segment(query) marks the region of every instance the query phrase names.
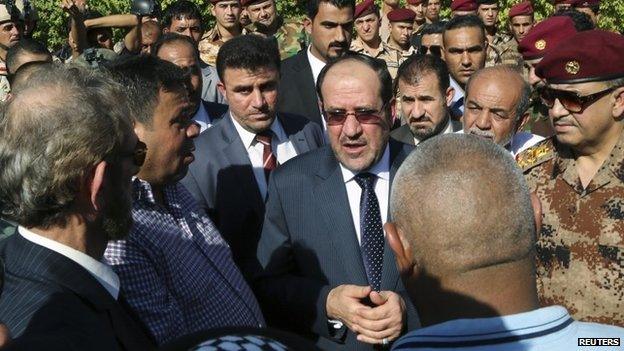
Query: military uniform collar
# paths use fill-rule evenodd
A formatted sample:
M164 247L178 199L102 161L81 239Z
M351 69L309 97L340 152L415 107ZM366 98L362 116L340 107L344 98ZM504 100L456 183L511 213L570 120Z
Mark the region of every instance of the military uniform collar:
M267 33L262 30L261 29L256 23L253 23L248 26L244 28L251 33L260 33L264 35L269 36ZM277 16L276 20L275 29L275 34L272 35L274 35L278 33L284 24L285 22L282 16Z
M217 25L215 25L215 27L205 34L202 40L207 39L212 42L214 42L221 41L222 36ZM241 33L241 35L244 35L248 32L246 28L242 28Z

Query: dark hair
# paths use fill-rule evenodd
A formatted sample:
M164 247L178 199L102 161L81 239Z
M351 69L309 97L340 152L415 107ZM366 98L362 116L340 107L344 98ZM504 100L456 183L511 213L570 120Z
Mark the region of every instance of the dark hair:
M355 0L311 0L307 2L307 10L306 8L308 18L312 20L315 18L318 13L320 3L325 2L330 4L340 9L347 7L350 7L354 13L355 9Z
M445 22L440 21L438 22L425 24L423 27L422 31L420 33L421 36L435 34L443 34L445 29Z
M482 39L485 40L486 36L484 23L478 16L474 15L466 15L464 16L456 16L450 19L446 24L444 32L445 33L448 31L463 28L479 28L482 35Z
M398 90L398 84L400 80L408 84L412 85L420 82L425 74L432 73L436 76L441 95L445 96L446 92L450 85L450 80L447 66L441 58L431 55L412 55L400 65L394 84L394 94L397 94Z
M574 23L575 28L578 32L591 30L595 29L595 26L588 14L578 11L574 9L568 9L566 10L562 10L557 12L552 16L566 16L572 19Z
M221 46L217 55L216 66L218 75L221 81L224 82L224 73L227 68L240 69L246 69L252 71L262 68L271 67L280 70L280 56L276 41L272 38L267 38L256 35L250 34L236 37L229 40Z
M151 55L157 56L159 52L162 47L170 44L179 43L188 45L192 50L198 58L199 54L195 43L189 36L183 35L176 33L169 32L160 36L158 40L152 45L151 50Z
M197 19L200 21L200 25L203 30L203 22L199 8L193 3L189 1L185 0L178 0L167 7L167 8L164 12L162 19L162 28L169 28L171 25L174 19L180 19L184 18L191 19Z
M49 51L45 45L38 41L30 38L23 38L17 43L11 47L7 50L6 59L6 68L9 73L15 73L19 59L23 54L51 55Z
M325 78L328 72L335 66L345 61L353 61L361 63L372 69L378 76L380 84L380 95L384 106L390 109L389 102L393 99L392 83L392 79L386 65L385 61L367 56L362 54L351 53L351 52L330 62L321 70L321 71L317 79L317 83L316 88L319 98L323 103L323 97L321 89Z
M148 126L151 126L154 111L158 102L159 93L161 89L165 91L186 93L190 82L190 77L188 73L174 64L156 57L148 55L140 55L136 56L131 56L119 59L108 67L114 78L124 86L128 97L131 102L132 114L135 121Z

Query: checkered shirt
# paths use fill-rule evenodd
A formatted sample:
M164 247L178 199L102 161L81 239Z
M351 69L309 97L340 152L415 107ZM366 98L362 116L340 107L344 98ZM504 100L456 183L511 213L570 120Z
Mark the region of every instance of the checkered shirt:
M156 203L150 184L135 177L133 181L133 213L134 225L128 237L124 240L110 242L105 253L105 258L121 279L121 293L151 332L159 345L192 332L227 326L264 326L264 320L256 299L233 261L229 247L211 221L199 208L195 201L183 186L178 183L164 187L165 207Z

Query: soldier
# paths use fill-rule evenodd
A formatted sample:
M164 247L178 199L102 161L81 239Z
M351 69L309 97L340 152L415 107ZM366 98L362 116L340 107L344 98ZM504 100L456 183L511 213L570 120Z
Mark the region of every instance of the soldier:
M201 40L198 47L201 60L212 66L216 65L216 58L220 47L227 41L232 38L247 33L241 26L239 20L240 18L241 8L239 0L210 0L211 6L211 14L216 18L216 24L214 28L206 33Z
M294 55L307 46L305 32L302 25L295 21L288 21L278 14L277 11L275 0L243 0L240 2L249 15L251 22L250 29L251 33L274 38L277 42L281 60L285 59Z
M381 18L380 35L383 41L387 42L390 35L389 24L388 20L387 15L391 11L400 7L399 0L382 0L381 14Z
M545 20L534 26L524 39L520 41L519 50L524 60L526 70L528 74L527 78L533 89L533 94L529 110L530 114L529 120L523 130L547 137L553 135L554 131L548 115L548 111L538 95L539 89L543 88L544 82L535 73L535 67L541 61L545 54L557 46L563 41L576 33L574 23L569 17L565 16L561 17L557 16Z
M0 102L5 101L10 90L10 86L7 77L7 72L5 60L8 49L18 43L21 37L22 31L22 27L20 23L20 13L17 7L0 3Z
M597 27L600 15L600 0L572 0L571 4L573 8L580 12L587 14L590 18L594 25Z
M621 58L624 47L624 36L610 32L593 30L577 33L546 54L536 68L537 75L544 79L547 85L541 94L555 128L556 137L549 139L518 155L517 161L524 171L528 183L541 201L543 217L541 231L537 244L537 275L538 291L542 305L560 304L568 308L575 319L624 326L624 309L621 304L624 292L624 198L624 63Z
M528 33L534 25L534 10L530 1L525 1L511 7L509 13L509 29L515 40L513 44L517 52L517 45Z
M425 10L426 23L436 23L440 21L441 0L423 0L423 3L426 9Z
M488 67L500 64L520 65L520 55L507 44L514 39L512 36L506 33L499 31L497 27L499 10L500 10L498 0L477 0L478 7L477 14L482 20L485 26L487 39L489 43L486 62L486 67Z
M571 4L573 0L553 0L555 13L556 12L564 11L570 9L572 5Z
M390 49L390 58L387 62L388 67L394 69L396 66L396 69L410 56L415 53L415 49L411 44L410 40L413 32L413 24L416 14L411 10L403 8L399 8L388 13L387 17L390 22L389 26L390 30L390 36L387 42L387 44Z
M416 15L414 21L414 26L413 35L415 36L421 34L423 28L426 23L425 8L423 4L423 0L407 0L406 8L412 10Z
M473 15L477 15L477 5L476 0L452 0L451 7L452 17L458 16Z

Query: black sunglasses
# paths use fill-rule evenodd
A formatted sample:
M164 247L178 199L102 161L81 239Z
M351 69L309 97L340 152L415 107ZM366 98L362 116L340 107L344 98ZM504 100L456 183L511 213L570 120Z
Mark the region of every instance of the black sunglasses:
M582 96L574 92L547 88L543 88L540 92L541 99L548 108L552 108L554 106L555 100L559 100L565 109L571 112L576 113L581 112L589 106L616 89L618 87L612 87L592 94Z
M353 113L340 110L333 111L329 110L323 111L326 121L327 125L330 126L343 125L349 115L353 115L359 123L364 124L376 124L380 122L383 118L381 115L386 106L386 104L379 110L362 110L353 112Z
M418 54L424 55L429 54L434 56L441 57L442 46L434 45L429 46L421 45L418 50Z

